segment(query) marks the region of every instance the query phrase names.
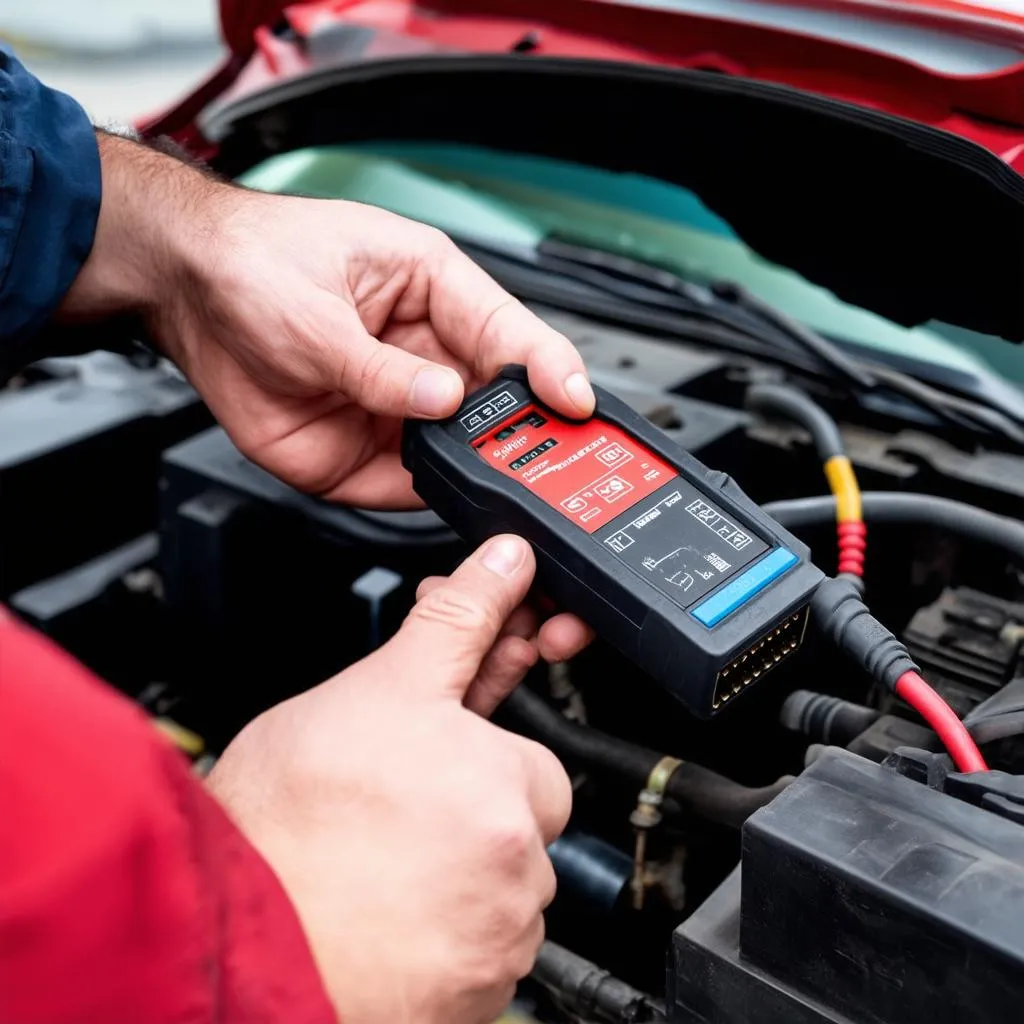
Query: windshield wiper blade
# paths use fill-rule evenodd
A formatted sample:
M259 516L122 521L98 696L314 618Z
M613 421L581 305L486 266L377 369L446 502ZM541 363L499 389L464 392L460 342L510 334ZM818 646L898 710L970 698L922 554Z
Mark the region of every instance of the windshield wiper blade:
M702 316L736 330L755 333L760 337L770 334L811 354L813 358L827 365L836 375L861 388L870 389L877 383L866 369L832 343L732 282L717 282L708 287L690 281L673 271L627 256L549 236L537 244L541 265L554 261L563 271L568 267L585 268L623 282L637 284L665 295L676 308L683 307L693 315Z
M805 351L858 391L869 393L882 388L894 392L959 428L999 435L1017 446L1024 447L1024 416L985 400L965 398L884 365L852 357L821 335L732 282L714 282L707 288L687 280L674 271L626 256L551 236L537 246L540 266L555 264L550 269L572 274L572 268L586 275L589 284L600 285L599 275L621 283L610 290L621 292L623 287L640 287L665 297L662 303L699 316L703 306L705 317L768 342L781 337ZM643 302L642 296L634 294L632 301Z
M670 271L624 256L552 238L543 239L535 249L534 265L539 269L592 286L634 304L664 310L755 337L774 346L796 351L808 347L792 338L787 332L767 323L760 315L718 295L711 289L688 281ZM846 376L842 354L833 369Z
M610 288L605 279L578 268L557 268L548 261L541 261L533 247L511 246L459 237L454 239L463 251L499 279L518 296L529 300L571 309L581 314L644 328L691 342L704 343L749 357L774 362L803 374L821 375L821 364L809 358L797 348L789 346L780 336L766 339L747 329L741 329L695 313L666 297L624 288Z

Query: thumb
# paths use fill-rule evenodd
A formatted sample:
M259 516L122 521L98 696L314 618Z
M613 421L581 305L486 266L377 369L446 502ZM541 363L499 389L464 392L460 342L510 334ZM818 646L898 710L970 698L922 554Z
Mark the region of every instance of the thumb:
M334 318L338 335L323 349L321 358L328 364L321 367L332 389L340 392L371 413L395 417L442 418L455 412L464 397L463 380L454 369L430 361L398 347L381 342L367 332L356 310L350 304L342 303Z
M497 640L506 621L526 596L534 576L535 562L532 550L526 540L512 535L501 535L491 539L460 565L449 578L426 593L413 608L397 634L374 655L387 664L387 678L409 679L421 693L425 689L439 696L462 700L479 670L482 662Z

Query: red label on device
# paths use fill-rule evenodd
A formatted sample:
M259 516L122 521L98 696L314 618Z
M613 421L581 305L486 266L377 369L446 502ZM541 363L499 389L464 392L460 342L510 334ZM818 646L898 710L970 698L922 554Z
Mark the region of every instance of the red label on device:
M473 445L484 460L516 480L591 534L678 475L674 469L615 426L596 419L581 423L568 422L531 407L517 413Z

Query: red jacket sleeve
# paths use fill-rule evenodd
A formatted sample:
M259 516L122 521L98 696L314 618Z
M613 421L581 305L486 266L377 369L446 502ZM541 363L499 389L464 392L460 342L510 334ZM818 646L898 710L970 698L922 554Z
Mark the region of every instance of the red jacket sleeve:
M335 1020L296 914L275 875L195 778L188 765L132 703L98 681L63 652L6 617L0 607L0 1021L21 1024L326 1024Z

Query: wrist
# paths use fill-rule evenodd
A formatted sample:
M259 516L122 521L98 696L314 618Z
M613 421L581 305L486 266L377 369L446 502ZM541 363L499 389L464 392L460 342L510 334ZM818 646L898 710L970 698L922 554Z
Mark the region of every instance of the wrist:
M210 209L220 193L232 193L231 187L165 154L125 138L99 130L97 137L101 165L102 193L100 212L91 252L57 313L62 322L74 322L127 314L149 319L168 303L170 297L200 274L203 255L209 260L208 244L202 240L212 232Z

